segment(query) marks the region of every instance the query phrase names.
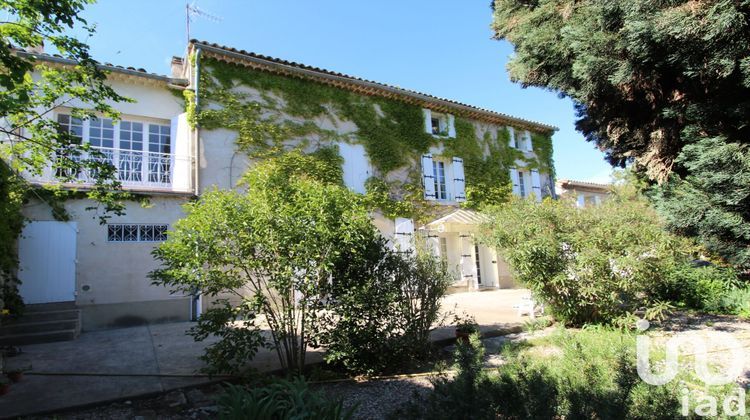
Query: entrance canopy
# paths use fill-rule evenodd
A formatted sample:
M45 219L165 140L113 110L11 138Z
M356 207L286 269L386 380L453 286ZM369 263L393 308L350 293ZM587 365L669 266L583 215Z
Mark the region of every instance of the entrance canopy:
M479 224L488 221L487 217L475 211L464 209L459 209L426 224L424 228L431 231L446 232L466 232L476 229Z

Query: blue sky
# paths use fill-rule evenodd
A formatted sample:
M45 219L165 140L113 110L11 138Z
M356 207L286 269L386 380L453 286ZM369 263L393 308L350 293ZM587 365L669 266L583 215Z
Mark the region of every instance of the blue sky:
M524 89L510 81L504 66L513 51L510 44L491 39L489 0L390 0L368 1L338 0L197 0L200 9L222 18L219 23L196 17L191 25L191 37L341 72L436 95L520 117L557 126L560 130L554 136L554 156L558 179L567 178L606 182L610 169L602 154L574 130L574 110L570 100L558 98L556 93L534 88ZM183 56L186 44L185 21L185 2L178 0L100 0L82 14L91 23L97 24L97 33L88 41L97 60L126 66L143 67L149 71L164 74L169 73L169 60L174 55Z

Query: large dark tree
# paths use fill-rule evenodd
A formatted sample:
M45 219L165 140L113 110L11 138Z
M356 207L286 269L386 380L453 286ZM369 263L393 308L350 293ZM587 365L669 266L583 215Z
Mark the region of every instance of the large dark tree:
M574 100L578 116L576 125L586 138L604 151L609 162L617 167L631 164L660 184L653 199L677 231L698 236L708 248L739 266L750 267L748 222L749 192L748 187L736 188L746 178L750 125L750 1L622 0L498 0L493 3L494 15L493 28L497 38L512 42L517 52L508 65L511 78L527 86L537 86L555 91Z

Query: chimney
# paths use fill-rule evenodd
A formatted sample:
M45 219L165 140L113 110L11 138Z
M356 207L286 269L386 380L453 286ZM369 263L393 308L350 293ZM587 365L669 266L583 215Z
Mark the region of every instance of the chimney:
M40 55L44 53L44 43L42 40L39 44L31 46L26 47L25 50L26 52L34 54L38 54Z
M183 78L184 72L184 61L182 57L173 56L171 62L171 77L176 79Z

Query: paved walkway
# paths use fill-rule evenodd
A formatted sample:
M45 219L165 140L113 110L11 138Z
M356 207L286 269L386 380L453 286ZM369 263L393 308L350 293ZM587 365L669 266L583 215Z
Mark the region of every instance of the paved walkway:
M84 333L77 340L25 346L23 355L8 359L9 366L32 367L32 374L26 374L20 383L13 384L9 393L0 397L0 418L59 410L70 407L92 404L162 392L177 388L205 383L217 379L195 374L203 365L199 358L210 339L198 344L184 332L194 324L185 322L144 326ZM465 312L474 316L484 331L516 326L526 318L519 318L512 308L526 292L522 290L502 290L498 291L454 294L444 298L444 311ZM272 371L279 368L276 353L265 349L255 357L251 365L260 371ZM433 333L434 341L453 337L453 327L444 327ZM313 363L322 361L322 352L312 350L308 356L308 362Z

